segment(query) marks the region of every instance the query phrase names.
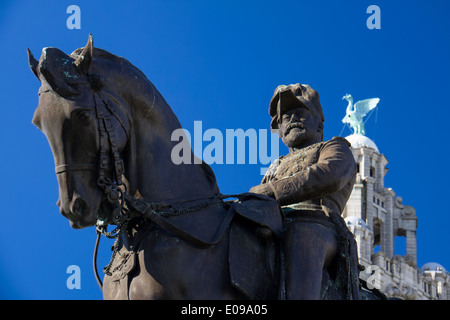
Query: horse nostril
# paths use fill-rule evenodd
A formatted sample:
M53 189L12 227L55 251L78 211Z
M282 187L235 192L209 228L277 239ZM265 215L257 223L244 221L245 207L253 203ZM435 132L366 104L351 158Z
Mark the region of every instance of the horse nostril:
M74 201L71 212L81 217L86 213L87 209L87 204L83 199L79 198L78 198Z

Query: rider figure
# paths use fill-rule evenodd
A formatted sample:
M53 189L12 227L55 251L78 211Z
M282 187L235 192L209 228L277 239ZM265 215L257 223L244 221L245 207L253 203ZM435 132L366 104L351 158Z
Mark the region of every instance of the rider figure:
M348 141L340 137L335 137L323 143L323 127L324 117L318 93L308 85L295 84L286 86L282 85L277 87L270 102L269 113L272 117L271 130L279 129L279 135L283 142L289 149L289 154L278 159L271 165L260 185L251 188L250 192L268 195L276 199L281 206L285 217L284 232L284 245L286 299L321 299L322 272L336 256L340 244L338 240L339 228L334 221L339 218L352 190L356 173L356 166Z

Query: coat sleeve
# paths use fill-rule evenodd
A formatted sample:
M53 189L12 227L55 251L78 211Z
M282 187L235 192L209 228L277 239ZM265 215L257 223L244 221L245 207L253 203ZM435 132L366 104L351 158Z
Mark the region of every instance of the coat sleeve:
M307 200L317 198L338 191L355 179L356 169L356 165L348 143L344 138L336 137L323 144L317 163L305 168L301 171L293 175L269 183L276 199L279 201L280 205L287 205L301 202Z

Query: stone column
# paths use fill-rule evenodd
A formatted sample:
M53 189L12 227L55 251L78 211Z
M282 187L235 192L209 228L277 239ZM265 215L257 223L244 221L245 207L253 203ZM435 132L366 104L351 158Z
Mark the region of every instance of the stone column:
M406 233L406 254L413 260L414 264L417 264L417 247L416 230L407 230Z
M385 196L385 208L387 212L385 222L385 231L384 236L386 237L385 250L386 256L390 258L394 257L394 229L393 225L394 213L394 202L395 192L390 188L388 189L384 189L383 195Z

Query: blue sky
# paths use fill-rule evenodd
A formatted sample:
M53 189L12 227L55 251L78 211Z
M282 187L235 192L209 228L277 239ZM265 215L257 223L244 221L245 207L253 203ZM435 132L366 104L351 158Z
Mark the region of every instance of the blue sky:
M91 262L95 236L95 229L73 230L55 205L58 191L52 155L45 136L30 123L38 100L39 83L28 68L26 50L28 46L38 59L43 47L53 46L69 53L85 44L89 33L93 34L96 46L126 58L143 71L164 96L185 128L192 132L194 121L202 121L203 129L268 129L270 121L267 111L272 92L279 84L306 83L319 91L325 116L325 139L351 133L341 122L345 114L346 102L340 99L348 92L357 100L374 97L381 99L378 109L367 121L366 132L389 161L385 184L403 199L403 203L415 207L418 218L418 267L433 260L450 269L449 240L450 213L446 202L450 177L447 161L449 144L448 121L450 114L448 95L450 67L450 29L448 22L450 3L446 1L288 1L78 1L2 1L0 5L0 60L3 64L0 76L1 106L4 120L0 127L2 182L0 186L2 230L0 234L0 299L100 299L101 295L93 275ZM260 164L212 164L222 193L244 192L260 181ZM366 8L373 3L381 8L381 30L368 30ZM77 4L81 10L81 30L69 30L66 25L68 5ZM81 289L68 290L66 268L77 264L81 271ZM100 268L109 262L111 242L102 239L98 263ZM280 155L287 152L280 141Z

